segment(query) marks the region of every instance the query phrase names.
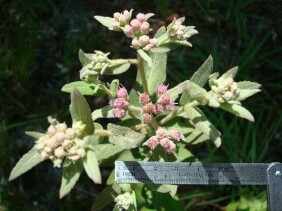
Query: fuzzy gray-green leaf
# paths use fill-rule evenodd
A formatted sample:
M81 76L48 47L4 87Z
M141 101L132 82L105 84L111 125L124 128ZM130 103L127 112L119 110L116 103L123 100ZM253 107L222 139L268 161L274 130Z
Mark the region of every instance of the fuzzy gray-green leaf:
M185 90L184 90L182 95L180 99L180 105L186 105L186 104L195 100L199 102L201 105L205 105L207 102L207 91L201 87L194 83L190 81L189 81Z
M119 80L118 79L114 79L114 81L113 79L110 85L110 91L114 93L116 93L119 87Z
M200 109L192 107L193 106L186 105L185 107L185 111L188 117L193 123L197 129L198 129L204 134L214 143L216 147L219 147L221 144L221 140L219 131L216 129L214 125L210 122L209 121Z
M236 100L240 101L244 100L249 97L261 91L260 89L244 89L240 90L240 91L238 95L236 98Z
M113 18L101 16L94 16L95 19L103 25L111 30L113 29Z
M193 75L190 80L192 82L196 84L201 87L203 87L206 83L208 80L211 73L213 69L213 59L211 55L207 58L207 59L202 65Z
M111 135L109 137L109 142L119 146L124 149L129 149L134 148L140 145L143 141L145 137L145 135L134 131L127 127L125 127L113 124L109 123L111 124L108 124L107 128L111 133Z
M185 89L187 89L187 84L188 86L189 81L187 80L168 90L167 92L170 96L170 98L173 102L174 101L178 98L180 94L182 94Z
M92 120L94 121L99 118L113 118L114 116L113 112L113 108L109 106L106 106L100 109L96 109L96 110L92 112Z
M83 95L100 96L105 95L105 92L100 89L97 90L97 88L98 84L88 83L84 81L76 81L64 85L61 90L64 92L71 93L74 88L75 90L75 88Z
M81 122L86 125L85 130L86 134L93 134L94 130L94 125L91 116L91 111L89 106L85 98L81 95L79 91L75 88L71 93L71 100L70 111L72 118L73 122L79 121L83 121Z
M150 68L152 65L152 60L150 56L144 51L140 49L137 50L138 53L141 57L146 63L143 65L147 64Z
M157 31L155 35L155 38L157 38L164 34L165 32L166 34L166 30L165 26L161 26L163 27L160 27Z
M62 180L60 190L60 198L62 198L70 192L71 190L75 185L78 180L83 169L83 166L80 160L78 161L75 162L75 163L68 166L63 169Z
M94 183L98 184L102 184L101 183L102 180L98 162L95 153L91 150L87 150L86 155L86 156L83 163L84 167L85 170L88 176L92 179Z
M125 72L130 68L130 64L128 63L124 63L126 64L114 65L109 65L104 72L103 75L116 75L121 74Z
M38 150L34 148L32 148L32 149L22 156L22 157L17 163L10 174L9 179L9 181L13 180L26 172L44 160Z
M222 75L220 78L222 78L226 79L232 77L230 78L234 78L236 75L238 71L238 66L236 66L232 68Z
M47 134L33 131L26 131L25 134L32 137L36 139L39 139L41 137L46 135Z
M100 144L96 146L95 146L94 150L96 157L98 161L101 161L110 157L111 157L124 150L123 148L118 145L115 145L110 143L106 143L104 144Z
M242 81L237 83L239 89L243 90L244 89L259 89L261 86L261 84L255 82L247 81Z
M89 57L85 55L84 51L80 49L79 52L79 59L83 67L89 64L90 62L91 64L91 59Z
M254 118L253 116L248 110L241 106L237 104L231 104L233 105L226 103L224 103L220 105L220 109L221 108L236 115L236 116L240 116L238 117L244 118L252 122L254 122Z

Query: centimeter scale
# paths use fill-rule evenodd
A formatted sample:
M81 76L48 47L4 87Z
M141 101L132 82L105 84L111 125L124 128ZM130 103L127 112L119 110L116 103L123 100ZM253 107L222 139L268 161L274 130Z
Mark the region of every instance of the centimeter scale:
M271 211L282 211L282 164L278 163L214 163L164 162L144 162L122 161L115 161L115 181L118 183L140 183L163 184L186 184L209 185L267 185L268 203L268 209Z

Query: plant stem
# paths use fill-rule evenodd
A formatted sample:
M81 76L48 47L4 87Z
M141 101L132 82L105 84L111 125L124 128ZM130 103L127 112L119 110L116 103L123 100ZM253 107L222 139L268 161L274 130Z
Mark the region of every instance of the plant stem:
M148 91L148 87L147 80L145 74L144 67L144 63L143 63L144 61L142 57L138 54L138 70L140 74L142 82L144 92L149 93Z
M115 64L116 65L129 63L130 64L138 64L138 60L136 59L115 59L117 60L113 60L112 59L111 64Z
M106 93L109 97L114 98L115 97L115 93L114 93L110 90L103 84L101 84L101 87Z
M158 46L162 45L164 43L168 40L169 40L168 34L166 33L164 34L157 39L158 40L157 45Z
M111 132L107 130L95 130L94 133L94 135L105 136L110 136L111 134Z

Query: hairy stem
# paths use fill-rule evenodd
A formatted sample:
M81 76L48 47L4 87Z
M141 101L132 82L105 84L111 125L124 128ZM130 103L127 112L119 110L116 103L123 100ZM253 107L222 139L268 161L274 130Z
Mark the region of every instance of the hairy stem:
M145 74L144 67L144 63L143 63L144 61L142 57L138 54L138 70L140 74L142 82L144 92L149 93L148 90L148 85L147 80Z
M115 64L116 65L129 63L130 64L136 64L137 65L138 64L138 60L136 59L115 59L117 60L113 60L112 59L111 64Z
M115 93L114 93L110 90L103 84L102 83L101 87L106 93L109 97L114 98L115 97Z

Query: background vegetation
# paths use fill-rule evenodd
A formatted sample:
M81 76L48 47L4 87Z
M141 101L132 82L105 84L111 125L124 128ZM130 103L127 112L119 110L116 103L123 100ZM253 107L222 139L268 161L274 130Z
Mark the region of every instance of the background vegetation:
M223 143L219 151L208 143L189 149L204 162L264 162L281 161L282 135L281 89L282 73L282 35L282 1L268 0L183 0L127 1L123 0L107 1L90 0L72 1L58 1L14 0L8 1L0 0L0 5L2 16L0 20L0 167L0 209L15 210L89 210L97 194L104 188L100 185L94 185L83 175L75 189L64 200L59 200L58 195L61 170L52 168L51 162L45 162L15 181L9 183L7 179L14 164L33 144L33 140L24 135L24 131L29 130L43 131L47 125L46 116L51 115L56 116L59 120L68 122L70 118L68 111L69 98L67 94L60 92L61 87L68 82L78 80L80 66L77 54L80 47L87 53L97 49L111 53L112 58L129 57L134 51L128 47L130 42L121 33L109 32L93 19L94 15L111 16L114 12L134 8L136 12L153 12L157 15L152 18L152 25L154 29L171 21L175 15L186 16L186 25L195 25L200 34L192 37L193 48L180 48L169 54L168 81L171 87L190 77L193 73L210 54L215 58L215 71L223 72L232 66L239 65L238 80L251 80L263 84L263 92L246 101L246 106L254 115L257 121L253 124L214 109L207 110L209 118L223 133ZM180 210L224 210L228 203L244 203L244 198L265 200L264 188L252 187L220 187L180 186L179 200L182 205ZM93 110L107 103L105 98L88 98ZM127 88L132 82L128 75L121 75L120 79ZM102 174L106 176L109 172L106 167ZM104 78L105 82L111 78Z

